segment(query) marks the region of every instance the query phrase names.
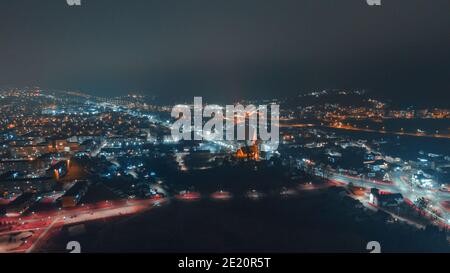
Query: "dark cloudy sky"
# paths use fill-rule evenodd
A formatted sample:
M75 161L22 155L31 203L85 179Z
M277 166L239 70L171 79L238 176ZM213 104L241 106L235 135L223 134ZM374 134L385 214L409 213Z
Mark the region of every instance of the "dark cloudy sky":
M258 95L265 96L275 94L291 95L303 90L326 88L365 88L392 94L447 96L450 92L450 0L383 0L382 7L370 7L362 0L82 0L82 7L68 7L64 0L0 0L0 85L10 84L18 86L31 85L67 89L80 89L95 94L124 94L131 90L168 97L179 98L201 95L215 99L247 97Z

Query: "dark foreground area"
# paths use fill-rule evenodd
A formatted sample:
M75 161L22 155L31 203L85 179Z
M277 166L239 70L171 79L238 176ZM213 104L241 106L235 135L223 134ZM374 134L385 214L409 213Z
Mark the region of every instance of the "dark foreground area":
M239 197L226 201L205 200L201 201L174 201L159 208L131 217L86 224L86 233L72 237L65 229L43 251L64 252L67 241L77 240L81 243L83 252L235 252L368 252L365 245L370 241L380 241L383 252L450 252L444 236L433 229L421 230L399 223L388 223L382 215L375 215L354 206L354 203L340 197L335 189L329 189L318 192L304 192L294 197L286 198L269 197L258 200L250 200Z

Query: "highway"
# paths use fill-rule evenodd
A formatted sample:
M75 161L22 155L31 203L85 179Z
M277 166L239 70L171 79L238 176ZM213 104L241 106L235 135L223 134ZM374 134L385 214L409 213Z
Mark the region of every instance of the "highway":
M430 201L430 205L432 206L434 211L428 209L422 208L423 213L429 216L434 223L445 228L450 228L450 215L448 211L443 205L445 202L450 200L450 193L437 190L424 189L411 185L406 178L401 176L400 173L395 173L391 175L392 179L392 183L366 179L335 173L334 173L329 176L330 180L338 184L347 184L351 183L356 186L367 188L376 188L383 191L394 193L401 193L405 199L413 202L419 198L423 197Z
M66 225L75 225L91 221L104 220L130 215L134 215L159 206L163 203L169 202L170 198L155 197L150 199L140 200L131 199L129 200L103 201L93 204L82 204L74 208L60 209L44 212L33 213L27 216L13 218L9 217L0 218L0 222L13 222L9 229L0 230L0 252L24 253L37 251ZM406 200L412 201L407 203L414 207L412 202L421 197L427 198L433 207L433 211L429 209L420 209L433 222L442 227L449 228L449 213L443 205L446 201L450 201L450 193L417 188L408 183L406 178L397 173L391 174L392 182L387 182L372 180L337 173L333 173L327 178L332 184L345 185L351 183L357 187L370 188L376 188L383 191L394 193L401 193ZM195 201L201 198L200 194L195 192L189 192L185 194L174 195L174 199L185 201ZM313 190L322 188L330 185L317 186L313 184L299 185L298 190ZM422 228L422 224L401 217L397 215L392 215L397 219ZM373 205L363 198L361 202L367 207L374 209ZM215 199L213 194L211 198Z
M74 208L54 210L49 212L35 213L29 216L18 217L14 218L8 217L0 218L0 222L11 222L16 223L7 230L0 231L0 252L26 253L35 251L50 238L54 231L59 231L64 225L72 225L92 221L108 219L136 214L150 209L168 201L162 197L142 200L130 200L104 201L93 204L79 206ZM24 240L20 240L21 234L27 233L27 238Z
M364 128L359 128L351 126L343 125L330 125L324 127L345 130L356 131L385 134L399 135L406 136L422 137L435 138L445 138L449 139L450 135L448 134L430 134L415 132L417 133L406 132L400 131L402 132L391 131L379 130Z

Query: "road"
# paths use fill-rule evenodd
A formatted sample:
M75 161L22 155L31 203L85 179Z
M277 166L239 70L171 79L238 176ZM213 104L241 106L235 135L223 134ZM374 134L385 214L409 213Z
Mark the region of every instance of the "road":
M0 239L5 238L0 241L0 250L3 252L34 252L51 237L51 234L54 229L60 229L66 225L71 225L93 221L107 219L140 213L149 209L155 207L155 203L160 204L166 202L168 199L160 198L152 198L154 199L136 200L102 201L98 203L80 206L75 208L55 210L47 212L35 213L29 216L12 218L0 218L0 222L7 221L17 223L8 230L0 232ZM32 236L25 239L21 244L17 244L15 237L28 231ZM7 245L14 243L14 245L10 247Z
M416 132L418 133L402 132L380 130L379 130L364 128L359 128L345 125L333 126L335 125L331 125L327 126L324 127L326 127L336 129L355 131L368 132L372 133L389 134L395 135L410 136L418 137L439 138L445 138L449 139L450 135L446 134L430 134L422 133Z
M400 173L395 173L391 175L392 179L392 183L366 179L335 173L334 173L329 176L330 180L338 183L347 184L351 183L356 186L367 188L376 188L380 190L395 193L401 193L404 198L413 202L419 198L425 197L428 200L435 211L431 211L430 209L421 208L422 211L431 218L435 218L433 222L438 225L446 228L450 228L450 215L448 211L443 205L445 202L450 200L450 193L436 190L423 189L409 184L406 178L402 177Z
M42 212L34 213L28 216L12 218L0 218L0 222L11 222L16 223L7 230L0 231L0 252L35 252L63 227L67 225L72 225L99 220L103 220L130 215L135 215L169 201L170 198L152 198L154 199L136 200L103 201L93 204L81 205L77 207L68 209L60 209L47 212ZM350 183L358 187L371 188L376 188L383 191L402 194L404 198L413 201L421 197L425 197L431 201L430 204L437 210L441 212L441 215L436 215L436 213L428 209L422 209L425 214L429 216L434 223L447 228L449 219L448 211L443 208L443 203L450 200L450 193L417 188L409 184L407 180L398 173L392 175L392 183L387 183L382 181L370 180L337 173L332 173L329 177L330 182L346 185ZM405 218L395 215L395 218L421 228L424 228L421 224ZM300 190L315 189L312 185L304 185ZM370 206L366 200L362 200L364 205ZM22 240L21 237L27 237Z

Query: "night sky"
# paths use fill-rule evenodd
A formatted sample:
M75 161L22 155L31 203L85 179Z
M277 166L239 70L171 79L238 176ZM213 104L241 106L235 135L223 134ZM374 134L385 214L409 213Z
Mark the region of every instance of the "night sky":
M82 0L82 7L69 7L64 0L0 0L0 85L29 86L63 89L77 89L98 95L119 95L133 91L175 99L188 99L195 95L202 95L211 100L227 100L245 97L290 96L299 92L327 88L363 88L390 95L450 100L450 0L383 0L382 7L369 7L364 0L161 0Z

